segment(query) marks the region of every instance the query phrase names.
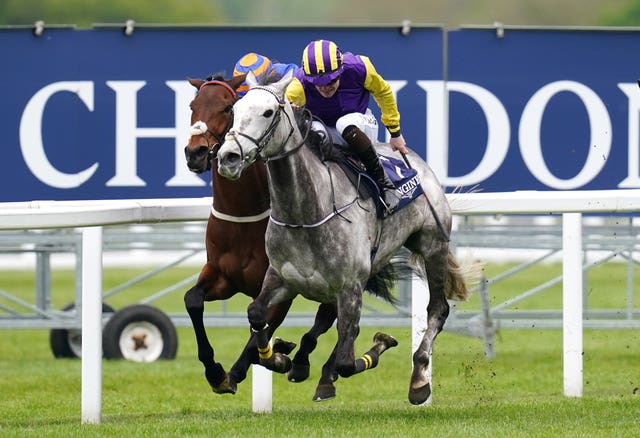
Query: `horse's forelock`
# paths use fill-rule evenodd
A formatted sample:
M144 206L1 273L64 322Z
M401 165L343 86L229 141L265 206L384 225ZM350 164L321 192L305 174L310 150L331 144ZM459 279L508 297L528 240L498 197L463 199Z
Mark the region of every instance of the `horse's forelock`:
M206 77L206 81L225 81L224 73L220 72L219 73L215 73Z

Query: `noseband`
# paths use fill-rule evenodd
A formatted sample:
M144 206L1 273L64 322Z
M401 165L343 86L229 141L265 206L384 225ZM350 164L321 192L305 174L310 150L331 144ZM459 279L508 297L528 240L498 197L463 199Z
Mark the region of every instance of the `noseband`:
M222 133L217 134L213 131L203 122L199 121L194 124L191 129L191 135L201 135L205 140L207 144L208 154L209 169L211 165L211 160L215 158L215 152L224 142L224 137L231 127L233 123L233 109L231 109L231 116L227 125ZM199 92L206 86L213 85L220 86L227 90L232 95L234 103L239 99L235 90L225 82L217 80L211 80L205 82L199 87L198 92ZM209 140L208 133L214 138L216 142L212 144Z
M303 146L306 140L306 134L301 142L292 149L275 156L267 158L262 158L261 153L273 136L283 114L284 114L289 124L290 129L286 138L284 139L283 144L287 143L295 131L294 126L289 116L284 110L285 106L285 102L279 98L272 88L265 86L258 86L250 89L248 92L253 90L260 89L268 92L278 100L278 107L272 121L259 138L255 138L244 133L235 130L229 133L232 137L240 152L241 161L249 161L250 159L244 156L244 152L242 147L238 141L237 136L244 137L256 145L257 153L253 161L257 160L261 160L265 162L281 159L295 153L299 148Z

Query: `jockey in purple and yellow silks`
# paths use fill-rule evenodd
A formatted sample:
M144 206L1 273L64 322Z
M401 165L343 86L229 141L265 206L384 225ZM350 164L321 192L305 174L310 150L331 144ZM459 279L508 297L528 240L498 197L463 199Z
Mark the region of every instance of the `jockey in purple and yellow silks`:
M278 78L281 78L290 69L295 71L299 67L295 64L273 63L268 57L252 52L244 55L238 60L234 67L233 77L253 71L258 81L267 74L276 73ZM248 85L244 81L236 91L239 98L243 97L248 90Z
M294 78L287 88L286 96L294 105L306 107L311 113L322 121L331 134L333 142L350 146L362 161L368 174L377 182L388 210L392 211L398 201L393 185L389 180L379 160L372 143L378 142L378 123L368 106L371 95L381 109L381 120L391 135L390 143L393 150L397 150L404 154L408 152L405 142L400 130L400 116L395 98L389 84L379 75L368 57L347 52L343 53L334 42L326 40L318 40L310 42L303 51L302 66L297 70ZM313 130L326 131L322 123L314 122Z

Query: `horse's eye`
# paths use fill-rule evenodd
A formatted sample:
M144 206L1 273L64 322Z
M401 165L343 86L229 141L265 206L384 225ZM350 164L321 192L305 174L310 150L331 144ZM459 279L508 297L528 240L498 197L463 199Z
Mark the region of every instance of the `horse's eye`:
M230 105L228 105L224 110L225 113L230 113L232 110L232 106Z
M269 118L273 115L274 111L270 109L264 112L263 117L268 118Z

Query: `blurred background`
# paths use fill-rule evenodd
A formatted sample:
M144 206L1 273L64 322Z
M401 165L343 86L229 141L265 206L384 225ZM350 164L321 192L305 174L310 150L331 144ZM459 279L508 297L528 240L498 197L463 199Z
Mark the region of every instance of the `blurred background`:
M1 0L0 5L0 25L29 25L41 19L47 24L74 24L78 27L90 27L94 23L117 23L132 19L139 23L226 25L300 25L395 24L407 19L416 24L438 24L450 28L466 25L492 25L495 21L510 25L545 26L640 26L640 0L510 0L399 0L391 2L387 0L326 0L314 2L295 0L163 0L8 0Z

